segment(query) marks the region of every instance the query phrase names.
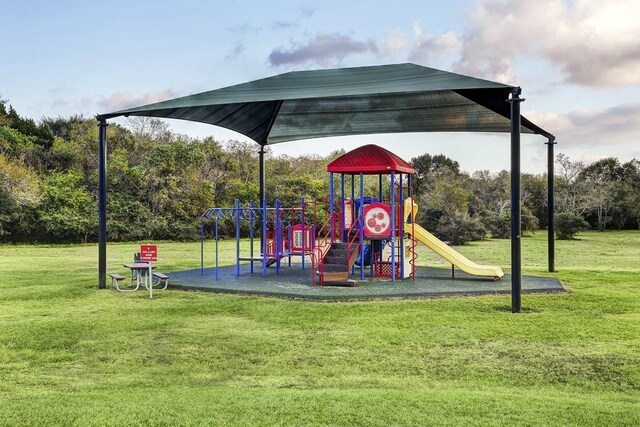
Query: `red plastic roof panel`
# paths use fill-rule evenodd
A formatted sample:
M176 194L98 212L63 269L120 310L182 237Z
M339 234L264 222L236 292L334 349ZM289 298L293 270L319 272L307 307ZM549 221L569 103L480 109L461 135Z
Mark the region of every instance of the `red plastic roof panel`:
M362 173L367 174L389 174L393 171L409 174L415 173L415 169L408 163L398 156L382 147L373 144L369 144L355 149L344 154L327 165L327 172L337 173L356 174Z

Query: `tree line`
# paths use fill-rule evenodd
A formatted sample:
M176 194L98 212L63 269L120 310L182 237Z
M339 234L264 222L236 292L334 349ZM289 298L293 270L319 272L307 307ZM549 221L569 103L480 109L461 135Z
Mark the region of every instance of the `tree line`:
M193 240L199 236L199 217L211 206L232 206L238 198L244 203L258 199L258 144L236 140L221 142L210 137L201 139L174 133L162 121L132 117L125 126L110 124L107 131L109 155L108 164L108 235L110 241L167 240ZM6 101L0 99L0 242L93 242L97 240L97 203L98 161L96 121L80 116L34 119L20 116ZM510 234L510 181L508 172L477 171L471 174L461 171L458 162L442 155L423 154L410 159L416 171L413 181L414 195L421 207L417 220L440 237L454 243L485 238L508 238ZM634 160L624 163L615 158L608 158L589 164L573 161L561 154L557 157L556 208L559 224L568 218L578 227L636 229L640 226L640 162ZM328 191L327 164L345 151L339 150L327 156L275 156L266 151L267 201L272 204L276 196L286 206L299 205L301 197L310 200L325 198ZM522 174L523 231L532 232L547 226L547 180L545 174ZM366 194L377 194L377 178L365 181ZM223 224L222 232L232 234L232 226Z

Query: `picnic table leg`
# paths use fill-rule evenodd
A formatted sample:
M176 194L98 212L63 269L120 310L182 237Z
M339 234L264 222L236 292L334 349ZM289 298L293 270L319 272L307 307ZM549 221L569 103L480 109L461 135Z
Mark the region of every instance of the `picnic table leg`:
M152 279L152 266L150 261L149 263L148 278L148 282L149 294L151 300L152 298L152 292L153 288Z

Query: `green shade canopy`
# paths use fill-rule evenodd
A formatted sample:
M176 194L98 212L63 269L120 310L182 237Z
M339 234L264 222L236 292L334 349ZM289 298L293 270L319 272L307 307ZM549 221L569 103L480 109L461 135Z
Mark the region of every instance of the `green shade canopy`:
M262 145L321 137L382 133L423 132L510 132L510 112L507 100L514 87L498 83L412 64L394 64L378 66L291 72L246 83L101 115L99 117L105 119L121 116L143 116L179 119L206 123L237 131ZM553 135L522 117L521 133L540 134L553 140Z

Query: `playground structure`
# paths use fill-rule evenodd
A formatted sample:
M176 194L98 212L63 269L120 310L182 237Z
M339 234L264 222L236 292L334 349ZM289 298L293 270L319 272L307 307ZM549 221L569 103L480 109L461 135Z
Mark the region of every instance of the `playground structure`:
M210 208L201 216L200 223L201 251L201 274L204 274L204 264L205 220L214 221L215 257L215 270L216 280L219 280L219 221L224 220L234 220L236 244L236 274L240 275L240 261L250 261L250 272L254 274L254 263L259 261L262 265L262 275L266 276L268 267L275 265L276 273L280 272L281 262L284 258L288 258L288 265L291 266L291 257L296 256L301 256L301 268L305 270L305 257L312 254L312 249L315 245L315 230L316 216L315 201L313 205L313 220L311 225L307 225L305 213L308 206L303 197L299 206L282 208L279 199L275 203L275 207L269 208L265 199L258 207L252 200L247 208L242 206L237 199L235 207ZM244 257L241 252L241 221L247 221L249 229L249 255ZM256 225L260 225L259 231L260 251L255 251Z
M250 273L254 273L254 263L261 263L262 275L266 277L270 266L275 266L275 272L279 275L282 260L287 259L290 267L292 257L299 256L304 271L306 256L311 257L312 285L340 285L355 286L357 281L351 278L357 274L362 281L366 275L373 278L386 278L392 280L416 278L416 244L421 243L452 264L451 277L455 278L455 267L470 275L500 279L504 274L500 267L475 264L414 222L419 206L414 202L411 186L411 176L415 171L410 164L384 148L374 145L366 145L353 150L332 161L327 167L329 174L329 196L324 200L308 203L302 198L298 206L283 207L277 199L273 208L269 208L265 199L257 206L253 201L245 208L237 200L235 207L210 208L201 216L201 274L204 274L205 219L214 222L215 254L215 276L219 280L219 222L224 219L234 221L236 236L236 276L241 274L241 261L250 262ZM241 254L241 222L249 223L249 254ZM365 195L365 178L372 175L378 177L377 197ZM260 242L259 249L254 248L257 236ZM336 190L336 175L340 185Z

